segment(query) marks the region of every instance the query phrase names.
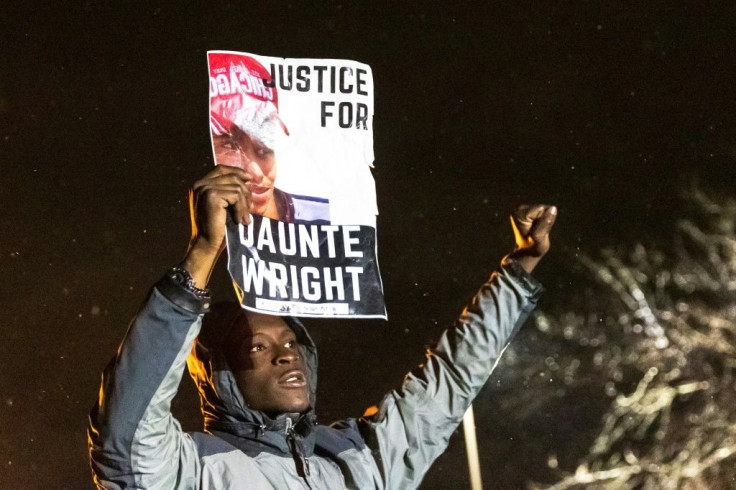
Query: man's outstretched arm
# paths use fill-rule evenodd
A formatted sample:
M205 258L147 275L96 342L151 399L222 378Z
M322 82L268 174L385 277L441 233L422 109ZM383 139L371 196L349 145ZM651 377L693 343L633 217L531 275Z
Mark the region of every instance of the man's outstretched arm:
M196 488L199 477L199 460L193 443L170 413L170 405L178 387L188 354L200 329L202 316L209 307L209 300L167 275L155 285L141 309L132 322L116 355L104 371L99 397L90 415L89 437L90 457L96 483L99 487L119 489L128 488ZM232 212L239 222L248 220L249 194L246 186L247 176L242 170L219 166L195 184L192 201L193 239L181 267L189 272L196 288L204 289L214 266L223 248L226 212Z
M444 332L435 348L428 353L426 362L407 375L401 388L390 393L381 403L376 414L369 419L365 436L376 457L381 480L387 489L405 489L417 487L431 464L446 448L450 437L461 421L465 411L487 380L503 351L535 306L542 289L540 284L529 274L549 248L549 233L556 219L557 209L552 206L537 205L521 207L511 216L517 247L515 251L504 259L501 268L492 274L460 316L454 327Z

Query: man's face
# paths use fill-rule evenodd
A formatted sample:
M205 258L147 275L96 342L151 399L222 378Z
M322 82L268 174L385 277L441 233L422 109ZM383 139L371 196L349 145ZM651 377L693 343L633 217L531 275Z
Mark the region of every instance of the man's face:
M274 151L251 137L237 127L233 127L230 134L218 135L213 136L216 163L222 165L228 165L242 168L249 174L252 207L251 212L255 214L266 215L268 210L273 206L273 188L276 175L276 164Z
M245 401L250 408L264 412L272 416L284 413L300 413L309 409L309 391L305 364L299 352L295 334L280 317L246 312L247 322L242 320L235 326L228 338L227 357L238 387Z

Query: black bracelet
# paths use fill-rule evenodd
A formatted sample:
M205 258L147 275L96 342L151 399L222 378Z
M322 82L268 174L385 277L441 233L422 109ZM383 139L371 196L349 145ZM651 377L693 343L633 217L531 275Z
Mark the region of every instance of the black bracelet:
M203 289L197 288L191 275L186 269L176 266L169 270L167 274L173 281L198 297L202 299L210 297L210 292L208 288Z

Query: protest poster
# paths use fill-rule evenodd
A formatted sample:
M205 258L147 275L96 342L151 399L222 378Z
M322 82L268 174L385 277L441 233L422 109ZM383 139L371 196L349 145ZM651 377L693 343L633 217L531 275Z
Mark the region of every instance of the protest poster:
M208 58L210 85L210 126L215 164L241 167L250 174L251 225L240 225L229 219L227 227L228 268L243 308L271 314L303 316L386 318L382 285L377 261L375 184L371 172L373 160L373 73L368 65L348 60L278 58L230 51L209 51Z

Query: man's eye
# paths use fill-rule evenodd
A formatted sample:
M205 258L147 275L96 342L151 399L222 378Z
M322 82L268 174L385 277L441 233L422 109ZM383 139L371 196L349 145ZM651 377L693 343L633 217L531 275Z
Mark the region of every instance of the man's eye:
M250 348L250 352L259 352L265 350L265 346L261 344L256 344Z
M285 344L285 347L290 348L296 348L297 344L296 340L291 340Z

